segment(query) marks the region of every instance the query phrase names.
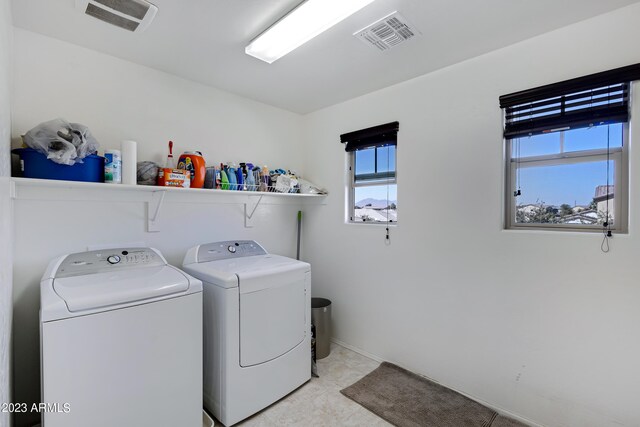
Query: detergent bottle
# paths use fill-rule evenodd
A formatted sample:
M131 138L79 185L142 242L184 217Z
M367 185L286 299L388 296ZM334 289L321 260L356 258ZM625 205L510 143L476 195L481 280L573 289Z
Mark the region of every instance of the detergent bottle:
M179 158L177 168L189 171L191 181L190 188L203 188L206 172L206 167L204 159L201 152L197 151L185 151Z

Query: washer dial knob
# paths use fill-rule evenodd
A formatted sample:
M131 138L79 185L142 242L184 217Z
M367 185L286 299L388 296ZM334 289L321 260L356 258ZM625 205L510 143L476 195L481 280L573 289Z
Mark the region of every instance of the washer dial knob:
M236 251L236 247L232 245L228 246L228 251L231 253L235 253Z
M120 256L116 255L112 255L108 257L107 260L110 264L116 264L120 262L121 260Z

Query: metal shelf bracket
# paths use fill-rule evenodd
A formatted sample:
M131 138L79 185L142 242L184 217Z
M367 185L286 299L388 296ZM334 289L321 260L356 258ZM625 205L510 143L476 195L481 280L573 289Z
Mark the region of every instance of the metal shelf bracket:
M251 208L249 207L249 203L245 202L244 205L244 224L245 228L251 228L254 226L250 223L263 197L261 194ZM247 199L250 201L256 198L251 196ZM251 211L249 214L249 210Z

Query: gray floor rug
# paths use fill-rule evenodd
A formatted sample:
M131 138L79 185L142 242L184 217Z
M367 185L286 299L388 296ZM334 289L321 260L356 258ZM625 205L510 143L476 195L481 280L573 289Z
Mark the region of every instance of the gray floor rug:
M494 411L456 392L390 363L383 362L378 368L357 382L341 391L341 393L392 424L401 427L517 427L526 425L519 422L499 415Z

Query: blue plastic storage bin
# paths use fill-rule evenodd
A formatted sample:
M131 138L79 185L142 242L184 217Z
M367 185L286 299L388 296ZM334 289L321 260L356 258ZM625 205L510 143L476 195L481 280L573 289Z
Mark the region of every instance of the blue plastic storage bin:
M22 176L28 178L32 178L62 180L74 181L97 182L104 182L104 169L105 161L104 157L96 155L90 155L82 159L83 163L77 163L71 166L59 164L50 160L43 154L31 148L12 149L12 153L19 155L21 162Z

